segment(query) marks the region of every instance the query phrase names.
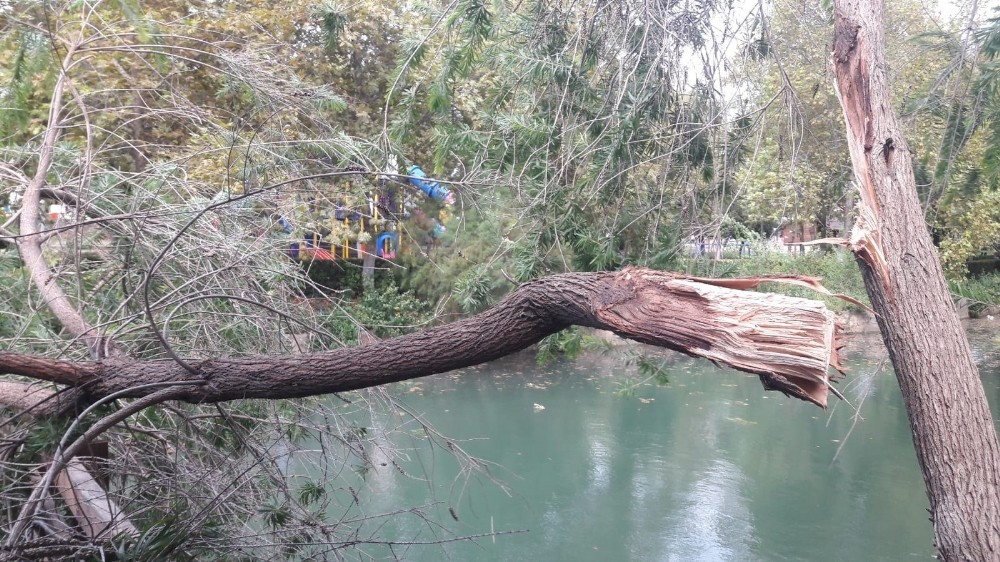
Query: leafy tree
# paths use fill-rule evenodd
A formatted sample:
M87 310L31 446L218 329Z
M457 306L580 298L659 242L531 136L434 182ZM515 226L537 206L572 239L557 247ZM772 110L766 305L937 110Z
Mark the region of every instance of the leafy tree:
M350 164L381 171L391 155L407 160L427 134L459 139L451 149L433 146L438 168L487 149L462 188L496 164L494 183L523 176L513 190L470 190L466 201L482 213L458 218L481 239L493 239L522 264L517 279L535 277L563 245L559 268L607 269L636 256L654 259L667 232L670 208L655 176L660 135L697 116L666 87L649 97L644 82L665 80L669 48L697 43L694 30L705 27L709 11L634 6L563 15L542 5L495 20L486 6L472 3L436 16L446 34L429 36L427 45L451 54L447 65L429 66L440 78L436 91L413 87L414 57L394 50L392 39L407 30L401 10L325 5L312 12L301 3L197 4L22 4L6 15L2 44L15 63L5 75L0 187L12 210L2 229L3 262L13 281L2 288L4 333L14 335L0 352L0 400L14 413L2 419L0 502L12 518L0 533L4 557L115 556L136 559L255 559L320 556L363 545L356 538L373 534L385 516L359 513L357 493L346 476L331 489L318 484L342 466L362 478L376 466L373 451L385 449L389 468L395 461L372 409L398 406L389 394L367 390L327 413L331 426L315 421L320 400L275 401L352 390L480 362L523 347L573 323L613 328L618 321L591 301L607 291L642 291L648 301L671 303L675 279L650 270L549 278L526 286L480 318L358 347L341 347L353 332L392 336L428 312L405 294L370 292L358 303L342 302L313 283L286 253L288 241L279 225L286 216L301 222L323 218L310 204L365 190ZM553 42L546 62L577 66L560 85L531 98L548 75L543 64L525 85L478 73L487 55L523 63L515 48L535 49L516 33L539 17L557 35L560 28L594 44L561 53ZM572 128L567 151L552 143L542 159L526 162L480 133L461 136L467 118L518 139L526 130L515 114L539 103L555 111L558 97L578 89L565 113L532 115L544 127ZM755 360L718 357L760 373L767 385L823 405L829 385L825 369L760 366ZM395 117L417 116L431 124L412 137L355 136L380 125L370 111L384 88L356 83L369 70L388 88ZM707 129L686 129L671 163L683 177L709 178ZM810 351L794 350L790 357L816 357L825 365L832 320L819 306L804 303L794 315L815 334ZM301 483L286 478L283 454L318 447L320 475ZM647 341L701 353L672 331L641 321L613 329ZM466 309L483 307L497 286L472 266L459 295ZM577 212L535 238L529 229L542 218L494 211L513 202L534 212ZM35 360L58 355L50 365L116 370L70 381L80 370L61 371L53 388L29 384L50 372ZM476 113L456 85L462 76L477 76L489 110ZM429 440L449 450L470 470L482 465L424 425ZM545 166L581 157L580 191L568 168L546 179ZM80 461L78 455L100 435L107 447L106 461ZM656 24L660 16L690 27L680 42ZM596 251L576 241L574 233L591 237L615 229ZM236 379L214 370L220 357L242 364ZM430 102L416 110L393 97L410 92ZM589 211L588 198L596 198L606 211L625 205L613 218ZM625 212L652 209L642 225L629 225ZM397 76L385 76L386 61L408 59ZM350 75L356 80L340 89L321 80ZM735 293L736 301L768 306L767 299ZM603 87L619 96L611 107L597 96ZM73 531L66 514L88 523ZM94 503L108 506L101 514L84 511ZM623 175L644 180L635 192ZM640 228L656 224L652 239ZM309 304L319 294L327 307Z
M736 203L739 218L769 235L779 226L797 229L807 226L826 236L830 224L843 224L848 231L854 215L854 191L845 140L840 133L843 123L827 62L829 46L815 38L826 34L833 16L829 5L792 1L775 3L769 12L760 11L750 32L737 72L747 75L748 92L756 106L763 107L759 120L760 126L752 155L745 159L738 175L743 195ZM893 66L890 78L901 93L900 106L913 108L923 103L921 93L932 87L936 71L944 68L949 61L916 42L933 24L918 6L906 1L887 3L887 46ZM904 121L911 144L922 157L938 142L938 131L931 120L917 118Z
M834 328L831 314L815 303L741 293L759 279L708 281L625 265L662 267L672 263L685 236L721 238L791 216L821 224L845 210L846 164L829 155L840 148L830 92L814 88L825 53L814 39L829 24L826 8L799 3L779 7L774 26L805 22L808 33L776 40L763 16L748 33L722 3L548 3L356 4L163 2L145 7L127 0L108 4L23 2L4 12L0 50L10 62L1 72L0 191L11 207L0 234L0 267L12 280L0 289L0 333L13 335L0 353L0 401L19 412L2 421L0 502L15 518L0 533L6 552L40 559L65 554L154 559L323 557L353 546L368 554L359 538L376 532L385 517L360 513L354 479L395 463L387 435L370 412L399 405L388 393L363 390L329 413L331 425L316 422L320 394L348 392L490 360L575 324L610 329L632 338L732 364L760 375L765 386L825 405ZM329 212L340 201L359 207L380 179L403 182L400 167L418 163L460 195L456 208L411 204L400 285L431 301L454 296L452 307L481 315L409 334L402 324L435 323L430 308L388 284L354 302L317 284L288 256L287 219L295 237L325 227L333 238L349 235ZM282 454L318 447L320 475L300 483L285 478ZM974 134L945 157L955 170L992 147ZM114 461L96 469L74 457L101 435ZM472 470L483 465L421 423L426 436ZM728 46L737 38L749 44L738 70L729 73ZM754 330L735 329L756 313L788 321ZM786 328L801 342L762 358L758 347L789 339ZM108 504L104 520L80 513L81 499ZM63 535L66 513L99 523ZM65 495L71 476L87 482L88 497ZM543 345L572 350L580 339L563 334ZM343 467L350 471L330 489L321 483ZM792 108L793 120L783 121L772 99ZM107 471L111 485L97 483L97 471ZM326 520L335 505L343 520ZM254 547L234 554L234 542Z
M919 35L920 43L944 64L930 65L925 85L908 102L909 114L920 118L918 127L916 174L925 212L939 242L946 271L953 276L962 277L967 273L966 262L971 258L996 251L993 235L997 227L990 203L997 188L996 149L1000 142L996 127L997 104L995 73L997 18L980 25L980 14L974 6L972 11L950 28L936 30Z
M343 162L366 163L382 152L372 143L351 137L343 122L343 95L306 74L295 62L325 47L308 33L326 17L298 3L232 5L160 3L148 8L123 1L109 4L23 3L6 12L1 47L13 57L5 72L0 127L4 164L0 165L0 196L11 212L2 220L0 266L10 281L0 288L0 331L5 337L5 352L51 353L69 360L180 359L189 366L211 356L301 352L339 345L343 332L355 336L358 321L286 256L288 242L277 219L292 216L305 203L344 189ZM362 395L350 408L328 412L342 432L314 422L323 402L235 402L226 406L169 405L146 410L104 435L111 461L94 468L61 453L79 435L103 431L100 420L131 414L129 404L27 386L7 376L0 383L3 404L20 411L40 400L53 408L36 423L21 414L3 417L0 456L4 511L32 504L32 488L33 468L59 457L65 468L42 486L66 491L62 474L79 479L80 498L58 500L79 518L81 505L105 502L110 513L57 545L34 548L32 541L51 533L36 517L10 521L0 533L7 557L16 544L24 556L88 555L118 550L121 557L137 559L270 558L334 551L384 516L356 513L357 499L347 492L316 495L314 482L288 481L277 452L318 446L325 451L324 463L370 468L373 443L385 441L385 431L374 426L367 405L393 401L379 392ZM414 322L419 311L401 297L399 305L367 319L373 323ZM325 520L335 504L354 522ZM309 304L317 293L334 307L331 314ZM255 552L233 553L232 541L255 545ZM94 485L97 470L109 476L111 486ZM46 211L57 203L65 210L53 220ZM124 515L121 506L143 506Z
M391 130L400 143L411 144L415 135L431 135L435 172L459 174L465 184L463 193L476 199L503 228L495 247L502 261L491 260L490 269L503 264L510 279L521 282L547 270L609 270L627 263L666 265L673 256L684 224L702 228L709 204L724 208L730 175L739 151L720 124L724 117L714 84L721 80L716 60L703 77L687 77L682 59L686 53L707 53L709 21L722 7L712 2L694 5L633 3L585 6L575 3L526 3L514 11L504 5L465 2L451 15L431 13L430 38L408 46L392 94L397 118ZM480 271L464 279L463 288L474 279L484 279Z

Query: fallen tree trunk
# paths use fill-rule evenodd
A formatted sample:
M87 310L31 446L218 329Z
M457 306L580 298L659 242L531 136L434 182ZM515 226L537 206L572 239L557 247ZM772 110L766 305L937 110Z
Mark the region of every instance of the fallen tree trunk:
M90 539L106 540L123 533L138 536L136 528L122 513L118 506L109 496L105 488L79 458L74 457L64 461L65 467L58 471L55 487L80 530ZM66 397L77 393L59 393L37 384L32 385L15 381L0 381L0 406L8 406L19 412L35 416L59 415L66 413L72 401ZM73 527L66 522L66 515L55 503L51 497L47 497L40 503L41 509L36 519L53 539L69 541L73 534ZM8 441L3 445L17 447L18 439ZM10 421L0 419L0 427Z
M73 458L66 463L66 467L56 476L55 486L79 527L89 540L107 540L125 533L136 538L140 534L135 527L123 514L115 502L110 499L105 488L94 476L79 458Z
M882 2L836 0L833 59L837 87L847 126L847 137L856 181L860 189L859 217L849 241L844 241L855 253L902 391L919 462L929 497L937 551L943 560L1000 560L1000 447L983 388L967 341L953 305L918 201L910 153L891 105L884 53Z
M122 398L146 396L170 384L180 385L173 397L192 402L217 402L242 398L283 399L347 391L435 374L486 362L520 350L573 324L607 330L629 339L686 353L759 375L766 389L775 390L826 407L829 385L828 365L837 366L834 316L821 302L743 290L764 281L789 282L819 287L814 280L803 278L762 278L747 280L707 280L644 269L631 268L615 273L572 273L551 276L527 283L490 310L461 321L368 345L300 355L186 360L187 366L168 360L140 361L111 358L102 361L73 363L13 353L0 353L0 371L80 388L92 401L115 394Z

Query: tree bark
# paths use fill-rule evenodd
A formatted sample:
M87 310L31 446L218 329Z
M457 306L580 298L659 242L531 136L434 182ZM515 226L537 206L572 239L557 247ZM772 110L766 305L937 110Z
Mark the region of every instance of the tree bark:
M281 399L347 391L444 372L492 360L524 348L571 325L601 328L640 342L669 348L759 375L765 387L826 407L829 384L828 365L837 366L834 316L821 302L742 290L768 280L817 286L811 278L728 280L706 280L632 267L618 273L582 273L555 275L527 283L490 310L469 319L362 346L301 355L186 360L198 371L198 376L171 360L137 361L113 357L102 361L74 363L13 353L0 353L0 371L80 388L92 401L119 392L121 397L144 397L172 383L182 387L176 397L193 402L215 402L246 398Z
M372 252L366 252L363 257L362 276L362 287L364 291L370 290L374 288L374 280L376 257L374 253L375 249L373 247Z
M836 0L833 58L838 94L843 108L852 163L860 194L859 215L849 243L857 259L901 388L930 503L937 551L944 560L1000 561L1000 450L994 425L968 344L954 307L918 201L910 153L891 106L884 54L882 2L867 0Z

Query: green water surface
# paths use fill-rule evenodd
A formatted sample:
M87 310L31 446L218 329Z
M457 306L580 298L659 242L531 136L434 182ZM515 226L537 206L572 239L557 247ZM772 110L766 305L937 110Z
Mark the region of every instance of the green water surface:
M506 490L485 475L465 473L447 452L429 448L418 429L399 438L405 455L401 471L388 467L367 472L359 492L364 513L382 513L418 505L433 524L413 512L392 518L378 533L383 539L434 543L465 535L519 531L435 546L366 548L370 554L413 560L575 560L777 561L782 560L933 560L932 529L928 520L927 503L899 391L877 336L856 336L849 349L850 378L839 387L860 409L860 417L842 403L828 411L763 390L757 378L674 354L664 355L671 382L665 386L644 386L630 399L614 393L622 377L635 372L622 353L589 353L575 361L539 367L532 354L522 354L479 367L396 386L393 391L416 413L470 454L490 462L489 472ZM983 324L969 331L996 419L1000 388L1000 361L993 325Z

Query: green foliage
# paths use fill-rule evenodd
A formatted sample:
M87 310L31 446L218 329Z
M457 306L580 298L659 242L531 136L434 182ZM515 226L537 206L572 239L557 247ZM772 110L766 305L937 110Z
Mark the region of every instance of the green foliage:
M454 291L456 299L464 312L478 312L490 304L489 298L491 291L491 284L487 269L483 266L477 266L464 273L456 282Z
M716 270L703 270L698 273L721 277L749 277L772 274L801 275L819 277L823 285L832 292L847 295L864 303L869 304L861 273L851 254L842 250L822 252L811 252L801 255L778 252L762 252L754 255L751 259L733 260L726 262L724 271ZM759 290L807 298L823 300L831 310L838 311L853 308L855 305L839 299L824 296L805 288L783 285L775 283L766 283ZM712 260L699 264L700 267L713 267Z
M536 362L540 365L545 365L561 358L572 360L585 350L593 346L593 343L583 331L575 327L571 327L546 337L537 344Z
M635 366L638 376L634 377L630 376L616 382L615 394L625 398L633 398L643 385L650 384L665 385L669 384L669 368L670 360L666 359L659 355L631 351L626 354L626 364Z
M707 122L712 120L711 88L700 87L701 97L681 98L671 87L672 53L699 42L715 3L701 3L695 11L683 11L668 5L623 4L620 10L593 10L587 6L533 2L515 6L466 2L444 20L446 32L417 51L411 46L397 75L407 82L397 87L394 129L398 141L429 134L434 147L434 168L438 173L476 163L476 170L465 172L471 188L482 179L487 188L471 193L504 226L500 234L485 232L478 245L493 244L487 271L473 269L484 262L473 260L459 271L437 271L459 282L455 293L463 310L478 310L503 281L495 272L501 268L511 280L522 281L547 270L611 270L627 263L669 262L670 253L657 245L675 234L678 213L670 204L673 175L718 181L715 139ZM680 34L642 24L650 16L664 23L684 21ZM477 79L466 86L457 85L458 75Z
M431 317L431 311L425 302L419 299L410 291L400 291L392 279L388 279L371 290L365 292L360 299L354 302L346 303L344 307L332 311L325 324L334 332L339 334L343 341L357 341L357 325L361 325L379 337L386 338L401 335L427 323Z
M52 64L52 52L42 32L31 29L15 29L10 33L6 34L0 38L0 47L9 54L13 50L13 56L5 73L1 75L6 81L0 91L0 138L22 141L41 131L41 122L46 116L45 100L55 75L55 69Z
M969 279L955 280L949 280L949 288L952 294L965 301L969 306L969 312L971 317L980 317L987 309L1000 307L1000 274L994 273Z
M19 455L22 462L31 462L37 460L41 454L53 454L69 428L72 420L62 419L48 419L39 420L39 421L31 426L24 437ZM79 434L81 430L77 429L76 434Z
M18 15L0 28L0 50L6 63L0 69L0 206L14 205L39 164L39 141L46 130L60 129L45 187L64 190L87 204L59 219L70 228L45 234L44 260L85 320L111 337L130 358L165 357L165 347L152 333L159 332L176 355L193 358L289 353L292 338L313 331L317 348L335 345L322 328L322 310L305 297L330 294L287 258L288 239L275 226L278 217L292 217L302 207L334 198L347 182L296 179L359 163L372 170L386 149L367 141L378 130L368 116L383 107L386 75L396 57L395 39L409 26L393 3L314 7L300 0L241 2L238 13L217 3L160 2L144 5L129 0L99 4L14 2L2 11ZM179 404L149 408L103 434L114 461L101 469L111 481L107 492L141 534L115 538L118 560L239 560L286 559L302 544L336 543L339 532L311 527L335 501L317 482L293 491L274 451L290 455L306 438L325 440L323 462L365 465L369 434L347 431L350 445L339 442L339 429L305 430L326 406L318 401L234 402L219 406ZM0 335L4 348L71 360L87 357L87 349L54 319L11 245L20 223L3 214L0 255ZM4 442L16 444L17 456L3 455L0 509L16 515L46 456L117 405L96 411L70 432L68 420L28 420L4 424ZM428 317L427 305L381 281L376 289L338 310L341 319L365 324L384 337L404 332ZM65 73L58 124L48 122L59 73ZM91 50L61 65L69 45L82 42ZM317 204L305 210L302 225L332 206Z
M318 9L321 22L322 29L324 33L324 44L325 48L328 53L334 53L339 45L340 38L347 24L347 18L338 4L331 0L325 0Z
M327 491L323 482L308 481L299 488L299 501L305 504L310 504L316 502L326 495Z
M258 510L263 516L266 524L275 529L279 528L288 523L291 514L288 506L282 503L275 501L264 503Z
M465 312L479 311L493 303L512 286L504 276L508 263L517 263L523 275L528 270L537 271L538 257L531 245L532 236L524 235L516 244L510 240L520 235L502 211L493 216L486 216L470 208L464 214L441 217L448 231L436 238L429 234L433 224L428 220L421 221L417 227L409 231L411 241L405 249L401 263L408 273L401 278L400 285L425 301L447 303L450 309ZM483 197L482 204L491 208L502 207L502 198L494 194L495 199ZM516 254L512 251L520 244L521 248ZM518 282L528 278L517 277Z
M1000 191L983 191L975 196L956 203L950 208L953 213L953 227L946 230L940 248L942 264L950 278L964 278L968 273L966 264L970 259L984 255L995 256L1000 252Z
M996 245L992 240L998 230L998 218L991 208L991 194L1000 189L1000 82L997 78L997 39L1000 35L1000 18L993 17L973 33L964 27L926 32L918 35L917 42L936 59L933 65L925 65L926 86L911 89L918 94L909 100L906 110L922 118L917 122L915 139L909 142L916 147L915 172L919 192L932 227L941 239L942 261L950 277L966 275L965 262L972 257L994 251Z
M27 271L22 268L16 252L0 248L0 275L5 281L0 287L0 309L4 310L0 317L0 339L6 342L18 344L22 350L26 344L25 335L33 337L36 341L43 342L50 340L52 335L46 327L44 320L48 315L35 313L30 304L30 279Z
M196 556L184 551L183 546L188 540L192 531L190 527L186 525L175 515L171 515L152 525L147 529L136 539L126 536L120 537L115 540L116 546L115 553L118 560L132 562L152 562L162 560L175 560L183 562L197 560Z

